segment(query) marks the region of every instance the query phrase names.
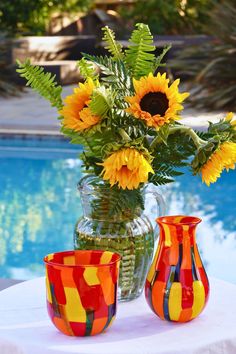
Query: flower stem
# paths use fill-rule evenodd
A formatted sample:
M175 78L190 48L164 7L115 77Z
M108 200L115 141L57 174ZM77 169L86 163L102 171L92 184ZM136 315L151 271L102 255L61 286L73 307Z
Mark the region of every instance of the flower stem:
M189 136L190 136L194 143L197 148L202 145L206 144L207 142L199 137L192 128L183 125L179 125L169 129L169 135L173 134L177 132L181 133L186 134ZM162 140L158 135L152 142L150 146L150 147L153 151L154 149L158 143L162 142Z
M92 152L94 153L94 150L90 144L87 138L85 136L84 139L87 145L91 151Z
M129 135L124 131L125 130L121 128L118 130L120 135L123 139L123 140L127 142L131 141L131 139Z
M196 146L196 147L200 147L199 146L207 143L208 142L204 140L199 137L195 131L191 128L187 126L181 125L170 129L170 133L168 134L172 134L178 131L181 133L183 133L189 135L193 141Z

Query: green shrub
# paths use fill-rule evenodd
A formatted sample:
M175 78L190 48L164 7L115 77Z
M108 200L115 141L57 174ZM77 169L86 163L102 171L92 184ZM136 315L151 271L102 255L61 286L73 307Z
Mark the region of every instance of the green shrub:
M126 7L120 6L120 12L122 17L130 22L131 25L137 22L143 22L148 24L152 32L158 34L183 34L198 33L202 31L202 25L208 21L210 11L214 4L218 2L217 0L138 0L134 4L133 8L128 12Z
M29 0L4 0L0 2L0 30L8 33L9 35L14 36L18 34L41 35L45 33L46 24L47 25L51 15L54 11L71 13L81 11L87 11L93 3L93 0L39 0L35 1Z
M9 49L11 45L11 42L5 39L0 37L0 96L18 95L22 88L18 86L20 85L15 84L15 69L14 65L9 64Z
M211 13L211 20L205 30L213 36L213 40L205 45L186 49L179 53L178 58L169 64L177 71L177 75L184 75L189 79L190 85L194 90L191 100L192 104L201 107L206 107L210 109L215 109L236 110L236 20L235 0L227 0L222 3L217 5Z

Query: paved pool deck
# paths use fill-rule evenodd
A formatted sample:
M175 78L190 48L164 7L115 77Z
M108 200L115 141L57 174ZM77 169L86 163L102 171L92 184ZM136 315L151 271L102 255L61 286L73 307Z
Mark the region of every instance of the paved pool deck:
M29 89L27 89L18 97L4 98L0 96L0 134L27 134L60 135L60 124L57 118L57 113L56 109L51 107L50 104L40 97L36 93ZM200 130L207 126L208 121L216 122L224 115L220 112L214 112L201 111L194 109L186 108L183 113L183 123ZM64 86L63 95L65 96L72 93L72 86Z
M56 109L51 107L50 104L40 97L36 93L29 89L27 89L17 97L4 98L0 96L0 134L39 135L46 135L61 136L60 129L60 124L57 118L57 113ZM224 115L221 113L215 113L186 108L183 114L183 123L200 130L207 126L208 121L216 122ZM6 287L11 286L19 282L19 281L11 279L0 279L0 291ZM62 94L65 96L72 93L72 86L65 86Z

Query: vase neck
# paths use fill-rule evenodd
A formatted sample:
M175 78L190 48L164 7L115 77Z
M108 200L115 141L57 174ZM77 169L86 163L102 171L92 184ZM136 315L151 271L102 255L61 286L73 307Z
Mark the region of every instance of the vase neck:
M164 242L167 247L173 244L180 244L186 241L192 246L196 241L196 228L197 224L201 221L200 219L195 217L181 216L168 216L166 217L162 217L157 219L160 229L160 242Z

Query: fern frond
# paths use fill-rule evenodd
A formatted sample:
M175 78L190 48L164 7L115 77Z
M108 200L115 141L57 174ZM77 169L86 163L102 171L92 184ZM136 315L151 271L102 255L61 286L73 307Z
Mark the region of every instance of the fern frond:
M35 66L31 64L30 59L26 59L24 63L21 63L18 59L17 63L19 68L16 70L21 76L27 80L26 86L29 86L43 97L48 100L49 100L52 106L58 108L56 109L61 109L63 105L61 95L62 87L56 83L55 78L56 75L52 75L51 73L46 73L43 68L39 66Z
M91 109L92 113L101 117L102 118L106 116L109 110L110 112L112 108L114 103L114 99L110 90L106 89L103 85L94 90L93 95L92 93L91 101L89 104L89 108Z
M92 55L85 53L81 53L85 59L90 61L97 65L101 71L105 73L105 75L108 75L110 73L109 68L112 62L114 62L110 57L104 56L98 56Z
M111 188L112 192L112 196L109 200L109 205L108 214L109 216L113 216L115 214L121 214L133 212L139 207L142 210L144 210L144 201L143 196L139 189L133 190L124 190L120 189L115 186Z
M66 128L63 126L61 126L60 130L64 135L69 137L70 139L70 143L75 144L84 145L86 149L86 145L87 147L86 139L82 136L84 135L79 135L78 132L76 132L71 129Z
M157 73L157 71L159 67L167 65L164 63L162 63L162 61L164 57L171 48L171 45L167 45L163 50L161 54L157 57L155 59L153 67L153 71L156 75Z
M79 69L81 75L87 80L89 78L96 79L98 75L97 76L96 70L92 62L87 60L84 58L83 58L77 62L77 65Z
M137 29L133 31L130 39L129 40L130 44L127 49L125 53L125 59L126 63L130 68L134 78L138 79L142 76L146 75L153 70L153 66L155 61L155 56L153 52L155 51L155 47L153 44L153 37L148 26L141 23L136 24Z
M149 178L149 182L150 182L156 185L156 186L174 182L174 180L165 176L156 174L154 175L153 175Z
M123 59L122 46L122 45L115 40L115 33L107 26L106 26L102 28L103 33L104 31L103 42L104 40L106 44L105 47L113 57L116 60L121 60Z
M168 177L172 177L179 176L183 174L183 172L174 170L172 167L173 166L169 166L164 164L162 165L161 165L157 168L155 169L155 173Z
M86 54L83 54L86 59L92 61L96 65L97 65L102 75L101 74L100 80L107 86L112 88L115 93L116 97L116 112L120 117L124 113L123 109L127 107L127 103L124 99L124 96L130 96L132 93L132 83L131 76L129 70L125 65L124 62L119 60L115 61L110 57L94 56Z
M128 216L134 217L134 213L139 209L144 210L144 201L142 193L140 189L128 190L124 190L120 189L116 186L111 187L108 183L107 186L109 189L109 194L97 194L97 198L94 198L92 204L93 214L94 218L105 211L108 216L112 216L116 215L117 218L121 218L123 216L130 217Z
M183 174L183 172L174 170L173 167L175 166L171 165L166 165L166 164L161 162L161 160L158 164L156 160L153 164L153 169L154 167L155 174L150 176L149 181L154 184L156 185L160 185L174 182L174 179L171 177L174 177L179 176Z

